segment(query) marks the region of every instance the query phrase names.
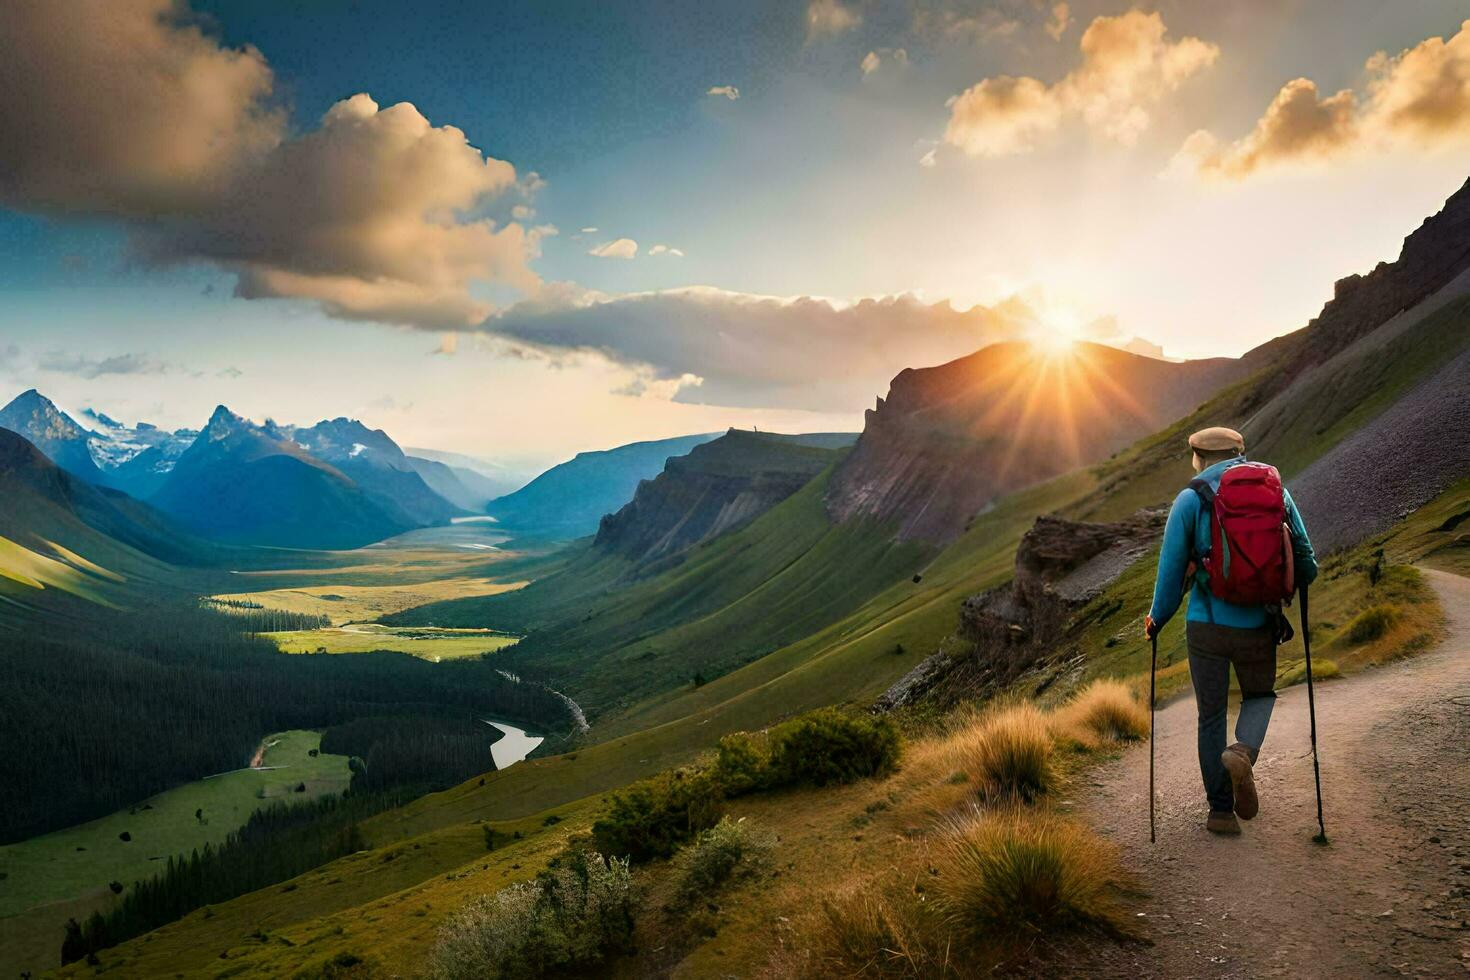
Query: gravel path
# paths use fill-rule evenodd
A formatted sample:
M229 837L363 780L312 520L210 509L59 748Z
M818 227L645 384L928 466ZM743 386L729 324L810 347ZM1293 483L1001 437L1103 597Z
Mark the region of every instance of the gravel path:
M1237 839L1213 837L1202 826L1205 810L1194 751L1195 701L1188 696L1158 712L1158 844L1148 844L1146 747L1134 750L1099 772L1084 814L1118 844L1148 893L1137 923L1153 944L1093 944L1098 959L1069 965L1066 972L1095 977L1171 978L1470 976L1470 579L1425 570L1449 617L1449 635L1437 649L1412 660L1318 686L1318 715L1329 847L1317 846L1306 693L1301 685L1282 693L1257 770L1262 812Z

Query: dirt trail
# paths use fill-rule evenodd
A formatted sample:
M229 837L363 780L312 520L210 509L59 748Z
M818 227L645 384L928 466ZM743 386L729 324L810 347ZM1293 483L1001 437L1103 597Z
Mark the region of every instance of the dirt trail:
M1188 978L1430 976L1470 976L1470 578L1425 570L1448 615L1446 641L1425 655L1355 677L1318 684L1317 705L1329 847L1311 842L1316 828L1305 687L1282 692L1257 770L1262 812L1237 839L1211 836L1202 827L1205 808L1195 759L1195 701L1190 695L1158 712L1158 844L1148 844L1147 749L1134 750L1099 772L1083 814L1119 845L1148 892L1137 924L1153 942L1099 950L1099 959L1083 968L1088 976Z

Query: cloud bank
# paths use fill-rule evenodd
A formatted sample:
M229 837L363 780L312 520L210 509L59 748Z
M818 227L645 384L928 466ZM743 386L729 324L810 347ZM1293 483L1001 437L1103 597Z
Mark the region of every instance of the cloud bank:
M474 216L475 210L501 195L530 193L539 181L530 177L519 183L513 165L481 154L454 126L434 126L408 102L384 108L362 93L334 104L311 131L292 133L268 62L254 47L227 49L204 33L182 0L13 0L0 6L0 203L22 210L60 216L105 217L123 221L143 257L159 263L207 262L237 274L237 295L247 298L287 297L313 301L332 316L432 328L470 325L484 319L493 308L470 292L472 282L494 282L528 292L538 284L528 265L546 231Z
M1081 64L1051 86L1033 77L997 76L986 78L952 99L944 140L972 156L991 157L1030 152L1069 118L1080 118L1095 132L1128 146L1151 124L1149 111L1166 95L1217 60L1219 47L1194 37L1170 40L1161 15L1134 10L1118 16L1095 18L1080 38Z
M1380 51L1367 61L1365 91L1360 95L1347 88L1324 98L1313 81L1303 77L1290 81L1279 91L1248 135L1226 144L1204 129L1191 134L1177 156L1174 166L1194 169L1205 176L1239 180L1266 169L1287 165L1320 163L1356 152L1392 147L1427 148L1470 139L1470 21L1466 21L1451 39L1430 38L1393 56Z
M743 407L791 408L824 411L858 411L887 389L890 379L905 367L944 362L996 341L1025 336L1036 328L1032 309L1019 300L957 312L948 302L926 303L912 294L865 300L846 305L815 297L780 298L729 292L707 287L613 296L549 286L541 298L516 305L487 320L480 328L500 340L514 353L558 359L590 353L633 369L635 379L624 393L653 394L681 401Z

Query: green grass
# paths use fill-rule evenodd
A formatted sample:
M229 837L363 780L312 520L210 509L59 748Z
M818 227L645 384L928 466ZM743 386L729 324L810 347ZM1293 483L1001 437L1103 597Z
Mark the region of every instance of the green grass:
M386 651L404 652L432 662L493 653L517 642L517 637L480 630L457 630L428 627L391 627L377 623L325 629L264 633L284 654L347 654Z
M128 886L161 871L168 857L222 842L229 833L242 827L252 812L273 802L309 799L346 790L350 778L345 755L308 755L319 746L320 734L308 731L290 731L268 737L262 765L284 767L271 770L241 770L191 782L94 821L0 848L0 947L0 964L56 965L65 919L111 905L110 881ZM306 792L294 792L299 783L306 783ZM118 837L126 831L132 838L126 843ZM202 808L203 822L194 813Z
M251 813L273 801L305 799L345 790L350 778L345 755L307 755L319 745L320 733L293 730L269 737L262 765L283 767L269 770L242 770L191 782L94 821L0 848L0 870L8 875L0 885L0 915L9 915L41 903L70 898L105 887L114 879L128 884L157 872L169 856L223 841L227 834L243 825ZM302 781L308 788L304 794L293 790ZM132 835L129 843L118 839L123 831ZM195 818L196 808L203 810L204 821Z

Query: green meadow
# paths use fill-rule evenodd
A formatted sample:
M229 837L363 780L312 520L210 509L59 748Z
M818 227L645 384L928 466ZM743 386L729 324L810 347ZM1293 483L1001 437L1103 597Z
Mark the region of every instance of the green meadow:
M324 629L263 633L285 654L347 654L389 651L406 653L433 662L492 653L518 642L516 636L483 629L452 629L429 627L392 627L374 623L366 623Z
M158 871L169 857L223 841L228 834L242 827L252 812L277 800L288 801L338 793L346 789L350 778L346 756L308 754L318 749L321 734L309 731L290 731L267 737L261 763L263 769L246 768L190 782L97 820L0 848L0 916L11 916L39 905L107 891L112 880L129 885Z

